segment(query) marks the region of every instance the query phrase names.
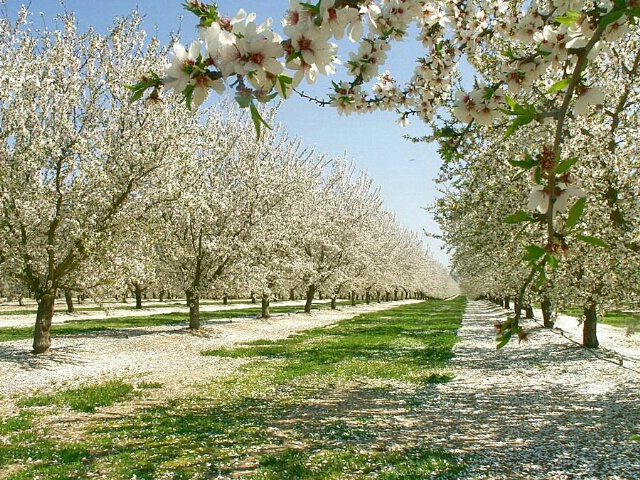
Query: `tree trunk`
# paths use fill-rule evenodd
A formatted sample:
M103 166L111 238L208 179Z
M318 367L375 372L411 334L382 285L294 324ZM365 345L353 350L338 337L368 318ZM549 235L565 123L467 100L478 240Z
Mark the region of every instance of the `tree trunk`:
M352 306L356 306L356 293L353 289L351 292L351 304Z
M294 289L290 289L289 292L289 299L290 301L294 301L295 299L295 291Z
M504 297L504 308L506 309L510 309L510 298L508 295Z
M599 346L599 342L597 338L597 319L596 302L592 300L584 309L584 315L585 317L583 325L583 346L589 348L596 348Z
M337 294L333 293L331 297L331 309L334 310L336 309L336 304Z
M306 296L306 300L304 310L305 313L310 313L311 309L312 302L314 298L316 290L316 286L314 285L309 285L307 288Z
M552 320L551 302L546 296L541 303L541 307L543 318L543 323L544 327L549 328L553 328L554 324Z
M70 313L74 313L75 309L73 301L72 293L70 290L66 289L64 291L65 300L67 305L67 312Z
M534 313L532 305L529 302L525 308L525 314L527 319L533 319L534 317Z
M18 298L18 302L19 306L24 306L23 297L23 296L21 293Z
M228 297L227 293L224 293L222 297L223 303L224 306L228 305Z
M380 299L381 295L379 290L377 291L376 292L376 302L379 303L380 303Z
M187 303L189 307L189 329L195 330L200 328L199 309L199 295L191 290L187 290L186 293L187 299Z
M159 295L159 301L162 302L164 301L164 289L161 289Z
M255 292L252 291L250 295L252 305L257 303L256 296Z
M56 293L56 289L52 289L40 295L36 294L36 299L38 303L38 307L35 327L34 331L33 352L35 354L47 353L51 345L51 338L50 333L54 311Z
M370 289L366 289L365 294L365 298L366 304L370 304L371 300L371 296Z
M394 301L397 301L398 299L398 292L399 291L395 290L394 289L393 296Z
M134 286L135 301L136 301L135 309L139 310L142 309L142 297L143 293L140 284L135 283Z
M270 318L270 313L269 309L270 303L268 294L264 294L262 295L261 306L261 318L266 319Z

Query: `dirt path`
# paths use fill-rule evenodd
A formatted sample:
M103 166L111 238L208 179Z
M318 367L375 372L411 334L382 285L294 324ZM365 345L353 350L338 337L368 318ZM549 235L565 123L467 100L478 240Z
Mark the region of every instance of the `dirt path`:
M455 348L455 379L438 387L438 393L418 410L415 420L428 433L422 440L464 455L470 461L470 470L464 478L511 479L640 479L640 443L630 440L631 434L640 434L640 362L628 360L623 368L607 359L616 355L612 336L606 352L596 352L601 358L533 322L524 326L532 332L529 343L519 345L515 342L496 352L493 325L495 321L506 317L506 311L484 302L469 302L459 334L460 341ZM640 345L637 338L632 341L627 338L623 347L628 350L630 342ZM619 329L618 335L623 339L625 329Z

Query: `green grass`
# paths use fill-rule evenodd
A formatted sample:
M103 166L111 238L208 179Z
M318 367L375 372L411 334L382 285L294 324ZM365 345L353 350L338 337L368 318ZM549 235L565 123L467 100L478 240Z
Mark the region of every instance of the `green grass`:
M599 319L600 322L608 325L620 328L625 328L631 331L634 331L640 329L640 314L636 313L626 312L619 310L606 311L602 319ZM578 307L568 307L563 310L563 314L580 318L583 316L583 309Z
M45 395L35 395L24 398L18 402L18 406L26 407L43 406L53 406L66 407L74 411L89 412L95 412L96 408L113 405L115 403L131 399L134 395L134 386L119 380L110 380L103 383L83 386L75 389L65 390L56 393Z
M52 336L63 336L122 329L127 328L138 328L168 325L188 325L189 321L187 313L176 312L167 314L110 318L94 320L74 320L52 325ZM202 322L214 320L241 318L254 318L259 315L261 311L259 307L251 308L222 310L209 312L200 312L200 318ZM0 342L20 340L33 338L33 326L27 327L0 327ZM301 306L273 306L269 309L272 314L281 313L291 313L301 311ZM328 309L331 305L324 303L313 304L313 309Z
M207 355L253 359L236 374L219 379L190 396L113 420L102 420L90 428L82 442L53 441L47 430L30 429L27 420L15 420L16 426L0 446L0 472L17 463L21 468L7 476L9 480L44 478L48 480L99 477L114 479L209 479L213 478L272 479L323 479L330 480L362 478L383 480L456 479L465 466L453 455L417 442L423 428L420 401L438 383L450 378L447 368L465 304L464 298L451 301L431 301L358 316L324 328L319 328L276 342L254 342L236 349L209 351ZM397 419L404 414L417 424L411 428ZM38 462L27 462L26 458L39 458Z

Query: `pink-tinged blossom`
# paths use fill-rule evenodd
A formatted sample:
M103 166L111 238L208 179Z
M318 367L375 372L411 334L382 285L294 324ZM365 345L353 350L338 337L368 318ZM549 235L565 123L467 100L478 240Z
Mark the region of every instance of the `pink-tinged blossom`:
M351 41L355 41L359 39L362 34L362 24L359 17L359 10L355 8L335 8L335 0L321 0L319 8L322 19L322 28L330 31L334 38L338 40L342 39L344 35L345 30L349 25L349 37Z
M195 40L191 45L188 52L181 43L176 42L173 46L169 59L169 63L166 67L165 72L164 84L166 88L172 89L177 93L182 93L192 80L192 73L197 59L201 52L201 42Z
M188 86L193 86L191 101L196 108L200 106L208 96L209 89L212 89L219 93L224 92L224 85L221 79L212 79L207 71L202 68L199 63L203 57L207 57L206 48L203 50L204 43L200 41L194 41L191 45L188 52L181 43L175 43L173 47L173 51L166 69L164 81L166 87L179 94L183 93Z
M558 212L563 212L567 210L569 206L569 202L572 197L585 197L586 193L581 189L563 182L559 182L556 187L556 196L554 204L554 215ZM528 199L528 208L531 210L537 210L543 214L547 213L550 199L548 191L544 185L536 185L530 193Z

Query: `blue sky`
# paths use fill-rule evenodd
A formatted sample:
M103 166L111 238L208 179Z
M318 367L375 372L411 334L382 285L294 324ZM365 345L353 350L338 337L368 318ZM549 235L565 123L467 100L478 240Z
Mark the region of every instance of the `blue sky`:
M440 162L435 146L422 143L416 145L402 138L405 134L420 136L427 133L426 126L417 121L407 128L402 128L395 123L397 117L394 113L380 112L364 115L340 116L334 109L318 107L301 98L295 98L283 103L278 115L279 120L292 136L300 136L306 143L331 156L346 154L355 161L359 168L368 172L377 185L381 185L386 208L394 212L399 222L406 227L419 232L423 230L437 233L437 226L423 207L431 203L437 193L432 179L436 176ZM137 7L145 19L144 28L151 33L157 32L160 38L168 41L170 33L180 31L182 40L188 42L196 37L196 18L183 9L181 0L65 0L64 7L56 0L32 0L28 2L16 0L4 0L5 8L13 14L23 2L30 4L30 10L36 14L43 12L49 24L54 15L65 10L75 12L81 30L91 25L102 32L111 24L114 17L125 15ZM233 16L241 6L248 12L256 12L259 22L271 16L277 25L288 4L288 0L217 0L220 12ZM388 69L397 74L397 81L409 79L419 47L409 41L394 46L389 55ZM436 240L424 238L436 260L446 265L449 259ZM326 93L330 84L329 79L321 79L314 87L301 86L303 91L317 95ZM351 47L348 42L341 42L341 47ZM347 76L338 74L334 80Z

